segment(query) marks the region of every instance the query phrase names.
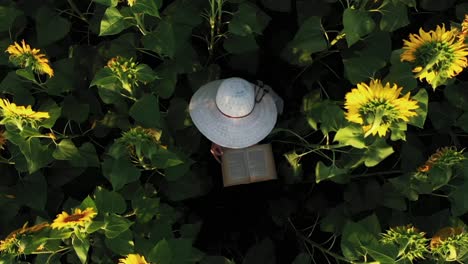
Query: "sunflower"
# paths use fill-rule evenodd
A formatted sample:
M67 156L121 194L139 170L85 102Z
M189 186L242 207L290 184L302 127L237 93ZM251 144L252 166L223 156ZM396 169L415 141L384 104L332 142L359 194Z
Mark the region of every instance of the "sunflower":
M459 30L454 28L447 32L444 26L437 26L436 31L432 30L427 32L420 28L419 34L409 34L409 40L404 40L403 52L400 57L401 61L407 61L413 64L413 71L418 79L422 81L424 79L434 88L445 83L445 81L459 74L462 70L468 66L468 62L466 57L468 54L468 45L464 43L463 39L459 37Z
M77 208L74 211L74 213L70 215L66 212L65 211L60 214L58 214L56 218L51 225L52 228L55 229L72 228L78 226L84 226L92 220L97 214L97 212L95 212L93 208L86 208L86 209L82 211L81 209Z
M136 0L127 0L128 5L131 7L135 4Z
M14 103L9 102L7 99L0 99L0 115L4 117L0 122L0 124L4 124L8 122L8 121L12 121L16 124L19 129L22 129L23 123L27 123L35 127L35 123L38 121L49 118L50 116L48 112L37 112L32 110L31 106L18 106Z
M464 41L466 37L468 34L468 14L465 14L465 16L464 20L461 24L461 31L459 37L462 40L460 41Z
M49 60L46 58L44 54L40 53L40 49L31 49L30 45L26 44L23 39L20 46L16 41L5 50L10 54L9 59L14 65L24 68L30 68L37 73L42 74L46 74L50 77L54 76L54 72L49 64Z
M345 97L345 109L348 110L345 116L348 121L362 125L366 137L372 134L373 135L385 136L386 132L392 124L402 121L408 122L410 117L418 115L413 111L419 107L416 101L409 98L409 93L402 97L399 96L402 89L395 84L391 87L389 82L384 87L380 80L372 80L369 85L365 83L357 84L357 87L348 92Z
M123 258L119 259L119 264L148 264L150 263L145 260L144 256L142 256L138 254L130 254Z

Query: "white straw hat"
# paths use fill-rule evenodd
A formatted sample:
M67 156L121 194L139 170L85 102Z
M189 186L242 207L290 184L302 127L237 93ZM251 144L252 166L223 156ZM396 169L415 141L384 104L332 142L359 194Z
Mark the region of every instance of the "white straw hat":
M226 79L213 81L204 85L198 89L192 97L189 106L190 115L195 125L203 135L213 142L221 146L229 148L243 148L256 144L267 136L271 131L276 123L277 111L274 101L267 90L253 84L241 78L234 77Z

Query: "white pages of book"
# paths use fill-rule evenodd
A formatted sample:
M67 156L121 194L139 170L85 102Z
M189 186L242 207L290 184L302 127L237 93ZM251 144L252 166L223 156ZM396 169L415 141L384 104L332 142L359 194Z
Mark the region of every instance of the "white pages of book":
M224 149L222 159L222 169L224 186L228 186L242 184L246 184L254 182L276 179L277 178L275 165L272 150L270 144L262 144L260 145L255 145L247 148L239 149Z

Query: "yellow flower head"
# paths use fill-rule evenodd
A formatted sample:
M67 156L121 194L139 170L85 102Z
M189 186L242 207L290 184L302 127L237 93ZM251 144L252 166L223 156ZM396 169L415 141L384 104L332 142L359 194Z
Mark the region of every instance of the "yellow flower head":
M461 25L462 28L460 34L459 39L460 37L461 41L464 41L466 37L468 34L468 14L465 14L465 16L464 20Z
M7 99L0 99L0 115L4 117L0 122L0 124L4 124L10 121L14 121L21 130L23 123L27 123L34 126L36 122L45 119L49 118L50 116L48 112L37 112L32 110L31 106L23 107L25 106L18 106L14 103L10 103Z
M144 256L142 256L138 254L130 254L123 258L119 259L119 264L148 264L150 263L145 260Z
M134 5L136 1L137 0L127 0L127 3L130 7Z
M5 50L10 54L9 60L15 65L24 68L29 68L37 73L42 74L46 74L50 77L54 76L54 72L50 65L48 60L44 54L40 53L40 49L34 49L36 48L31 49L30 45L26 44L23 39L20 46L16 41Z
M366 137L372 134L373 135L385 136L386 132L390 127L394 123L403 121L408 122L410 117L418 115L413 111L419 107L416 101L409 98L409 93L399 98L402 87L398 88L396 84L391 87L389 82L384 87L380 80L372 80L369 85L365 83L357 84L357 87L348 92L345 97L345 109L348 110L345 116L348 121L362 125Z
M60 214L58 214L56 218L51 225L52 228L55 229L72 228L77 226L81 226L83 227L93 219L97 214L97 212L95 212L93 208L88 208L82 211L81 209L77 208L74 211L74 213L70 215L66 212L65 211Z
M459 33L458 29L454 28L447 32L444 25L442 27L438 26L435 31L433 30L427 32L422 29L419 30L419 34L409 34L409 40L404 40L403 52L400 57L401 61L407 61L413 64L413 71L418 79L422 81L424 78L434 88L445 83L445 81L459 74L462 70L468 66L468 62L466 57L468 54L468 46L459 37Z

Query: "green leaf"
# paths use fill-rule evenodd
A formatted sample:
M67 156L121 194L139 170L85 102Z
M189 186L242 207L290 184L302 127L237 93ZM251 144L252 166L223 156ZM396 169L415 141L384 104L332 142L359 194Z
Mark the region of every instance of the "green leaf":
M49 7L41 6L37 12L36 17L36 29L38 41L39 45L44 46L48 45L56 41L61 39L67 35L70 31L71 23L66 19L62 17L51 9L47 8Z
M49 99L41 105L37 111L46 112L50 113L49 114L49 118L44 120L39 123L40 126L46 128L52 128L55 124L56 120L61 116L61 107L60 107L56 104L54 100L50 99Z
M145 48L150 50L162 56L166 56L170 58L174 57L176 50L176 37L173 26L172 24L164 20L160 22L155 30L142 37L142 42Z
M159 8L160 8L162 4L162 0L139 0L135 2L135 3L131 8L132 12L137 13L143 13L156 17L160 18L159 12Z
M105 215L104 220L105 224L103 227L104 233L107 238L111 239L115 238L130 228L130 226L134 223L129 220L122 216L121 216L114 214L108 214L110 215Z
M84 237L82 238L76 237L78 236L73 236L72 239L72 243L74 250L82 264L85 264L87 260L87 256L90 245L89 241Z
M144 64L140 64L136 67L136 71L135 75L136 79L140 81L145 84L149 83L153 81L157 78L157 75L155 73L148 65Z
M25 159L26 159L28 172L31 174L44 167L50 162L52 161L52 151L48 147L48 145L42 145L39 138L34 138L24 139L18 135L12 133L6 132L5 136L9 141L18 146Z
M322 161L318 161L316 165L315 171L316 183L318 183L325 180L330 180L334 182L343 184L349 182L349 177L348 170L339 168L334 164L330 166L326 166Z
M101 213L112 213L121 214L125 212L126 208L126 204L124 198L119 193L107 190L101 187L97 187L95 194L95 201L97 209Z
M159 205L160 203L159 198L150 198L145 196L139 195L132 200L132 207L135 212L137 218L139 222L143 223L147 223L148 222L158 213Z
M22 11L10 6L0 6L0 32L5 32L11 29L12 26L14 22L17 17L23 15Z
M29 207L35 210L39 211L43 211L45 208L47 200L47 183L45 177L40 173L36 173L24 177L21 181L17 183L16 188L17 196L16 198L18 203Z
M138 180L140 176L140 170L135 167L126 159L122 159L114 160L109 158L104 160L102 164L102 170L105 177L109 180L115 192L120 189L126 184Z
M456 187L449 195L449 199L451 203L451 211L454 216L459 216L463 215L468 212L468 192L465 190L468 190L468 181L466 181L463 185L459 186Z
M271 18L265 13L252 4L246 2L241 4L240 3L238 10L234 14L232 19L229 24L229 32L233 34L241 36L245 36L256 33L257 34L262 34L262 32L269 22Z
M355 57L351 58L343 59L343 63L345 68L345 74L347 79L353 84L357 84L357 83L366 81L374 77L377 71L382 68L386 65L386 61L382 59L377 57L364 56L362 57Z
M89 113L89 108L90 110L89 104L83 104L79 102L76 98L77 97L71 96L69 95L64 98L62 105L62 113L65 118L75 121L79 123L86 121Z
M155 246L150 252L148 256L148 260L155 263L162 264L164 264L177 263L172 261L173 257L173 253L166 239L162 239L164 240L159 241Z
M287 162L287 163L292 171L291 175L292 177L292 182L297 182L293 179L299 179L301 178L303 174L303 170L302 165L300 161L301 156L297 154L298 153L294 150L288 152L283 154Z
M58 160L66 160L79 159L81 158L78 149L70 139L62 139L59 144L57 144L56 148L52 154L53 157Z
M230 35L224 40L223 45L224 49L230 53L235 54L239 54L254 51L258 49L258 46L255 39L254 35L251 35L241 36L233 34L234 35Z
M342 252L346 259L353 261L361 260L361 256L367 255L365 248L377 244L377 234L380 233L380 225L376 215L372 215L356 223L354 222L348 221L344 227L342 235L341 244L341 248Z
M26 79L33 82L37 82L36 81L33 71L29 69L19 69L15 71L17 75Z
M446 86L444 90L444 94L448 101L454 106L465 111L468 111L468 93L465 88L466 82L464 83L457 84L453 85L450 85Z
M165 62L158 66L156 70L156 74L160 79L153 82L151 87L153 91L163 99L167 99L171 97L174 92L177 81L177 64L170 62Z
M374 21L370 15L368 11L348 8L343 12L343 21L344 31L346 39L348 46L351 46L361 39L364 36L372 32L376 26Z
M163 148L158 148L150 157L152 165L156 166L158 168L164 169L170 167L176 166L182 164L184 161L175 153L167 149Z
M428 110L428 95L426 90L424 89L420 89L417 94L411 97L411 99L415 100L418 102L419 108L414 111L418 114L415 116L410 118L409 124L413 125L420 128L424 128L424 125L426 118Z
M105 68L100 69L96 74L90 85L90 87L95 86L104 86L102 87L110 86L114 86L120 82L117 76L115 76L111 69L107 67L103 67Z
M197 262L196 260L192 260L194 251L194 249L192 246L192 240L188 239L180 238L182 239L169 239L168 242L170 247L172 251L172 262L170 263L185 263L194 261Z
M118 5L118 1L120 0L93 0L94 2L107 6L114 7Z
M391 63L390 71L387 76L383 79L382 83L386 83L388 82L392 84L394 83L403 88L402 92L403 94L417 88L417 81L415 77L410 64L405 62L400 62L400 56L402 52L402 48L398 50L394 50L391 55L390 63Z
M129 115L136 121L143 126L149 128L161 128L162 126L161 122L161 118L159 110L159 103L158 98L151 94L147 94L133 104L129 111Z
M356 124L352 124L350 125L345 127L338 130L336 134L335 133L334 141L344 145L349 145L359 149L365 148L366 144L365 145L364 135L362 127Z
M66 58L54 62L52 66L54 70L54 78L48 78L46 82L47 92L50 95L61 95L64 93L69 92L75 89L76 85L75 83L77 78L76 72L75 61L73 58Z
M380 21L380 30L387 31L391 32L408 25L409 23L407 6L401 2L396 2L387 0L385 5L380 9L381 14L382 12L382 17Z
M276 259L275 254L274 245L271 239L267 238L249 248L242 263L245 264L250 264L267 263L272 264L276 263Z
M124 16L120 13L118 9L114 7L110 7L108 8L107 8L101 21L100 27L99 36L112 35L118 34L126 28L129 26L124 22Z
M312 263L312 259L310 255L305 253L299 253L291 264L310 264Z
M383 160L394 152L393 148L386 143L384 139L380 138L376 139L374 143L366 149L365 154L363 158L364 163L367 167L371 167L375 166L381 162Z
M303 22L296 34L293 40L287 44L287 46L283 52L284 55L289 62L298 65L307 65L312 63L312 59L311 54L317 52L322 51L326 49L328 45L323 33L321 22L321 18L312 16Z
M107 248L108 248L112 251L118 255L126 255L134 252L134 247L133 234L130 230L126 230L114 238L105 238L104 242Z

